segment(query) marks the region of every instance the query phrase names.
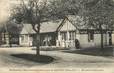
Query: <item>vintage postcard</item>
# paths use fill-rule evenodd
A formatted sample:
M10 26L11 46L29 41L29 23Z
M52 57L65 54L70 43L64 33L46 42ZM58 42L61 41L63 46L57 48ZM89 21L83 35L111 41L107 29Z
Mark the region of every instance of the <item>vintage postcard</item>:
M50 73L54 72L61 73L114 73L114 0L0 0L0 73L20 73L18 72L25 73Z

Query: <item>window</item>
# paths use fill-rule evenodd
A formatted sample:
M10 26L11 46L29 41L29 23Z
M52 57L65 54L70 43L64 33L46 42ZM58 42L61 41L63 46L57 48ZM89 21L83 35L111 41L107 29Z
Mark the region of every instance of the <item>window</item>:
M28 35L21 35L21 42L26 43L24 42L28 42Z
M33 37L28 38L31 40L29 41L33 41Z
M21 38L21 42L24 42L24 35L22 35Z
M94 41L94 31L88 31L88 40L89 42Z
M66 32L61 32L62 40L66 40L67 36L66 37Z
M25 40L23 41L28 42L28 35L25 35Z
M75 33L76 32L73 31L69 32L70 38L69 36L69 40L75 40Z

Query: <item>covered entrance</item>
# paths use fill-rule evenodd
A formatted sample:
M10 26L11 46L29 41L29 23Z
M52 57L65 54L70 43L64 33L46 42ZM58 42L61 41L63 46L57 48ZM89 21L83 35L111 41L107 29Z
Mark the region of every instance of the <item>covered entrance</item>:
M61 37L61 45L59 46L66 47L75 47L75 35L76 37L75 31L68 31L66 32L60 32L60 37L61 35L60 39Z
M41 43L39 44L42 46L55 46L56 44L56 33L52 32L48 33L41 33L40 36L41 37L40 40Z

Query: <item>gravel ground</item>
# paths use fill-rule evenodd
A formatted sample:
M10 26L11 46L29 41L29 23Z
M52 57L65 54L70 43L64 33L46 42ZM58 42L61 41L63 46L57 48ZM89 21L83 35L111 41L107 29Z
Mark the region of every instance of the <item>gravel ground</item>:
M108 67L113 68L114 66L114 58L112 57L108 57L96 56L86 55L78 54L68 53L60 51L41 51L41 54L44 55L50 56L54 58L54 61L50 63L47 64L43 63L39 63L31 61L25 59L19 58L12 56L10 55L15 54L35 54L35 50L31 50L31 48L29 47L16 47L12 48L0 48L0 67L3 68L73 68L71 67L80 68L108 68L106 67L110 68Z

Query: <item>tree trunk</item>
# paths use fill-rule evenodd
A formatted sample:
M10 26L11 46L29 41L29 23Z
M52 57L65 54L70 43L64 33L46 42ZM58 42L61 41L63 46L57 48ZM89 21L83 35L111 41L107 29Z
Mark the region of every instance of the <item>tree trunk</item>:
M38 31L36 34L36 55L39 56L40 54L40 35Z
M33 29L36 33L35 38L34 42L35 40L36 51L36 55L39 56L40 54L40 23L38 24L33 24L32 27L33 25Z
M3 40L4 43L2 44L6 44L6 40L5 33L4 31L4 42Z
M103 30L101 28L101 49L103 49Z
M100 28L101 38L101 51L103 48L103 30L101 25L100 24Z
M101 26L100 30L101 36L101 55L104 55L104 50L103 39L103 30Z
M8 34L9 40L9 47L12 47L12 43L11 45L12 41L11 34Z

